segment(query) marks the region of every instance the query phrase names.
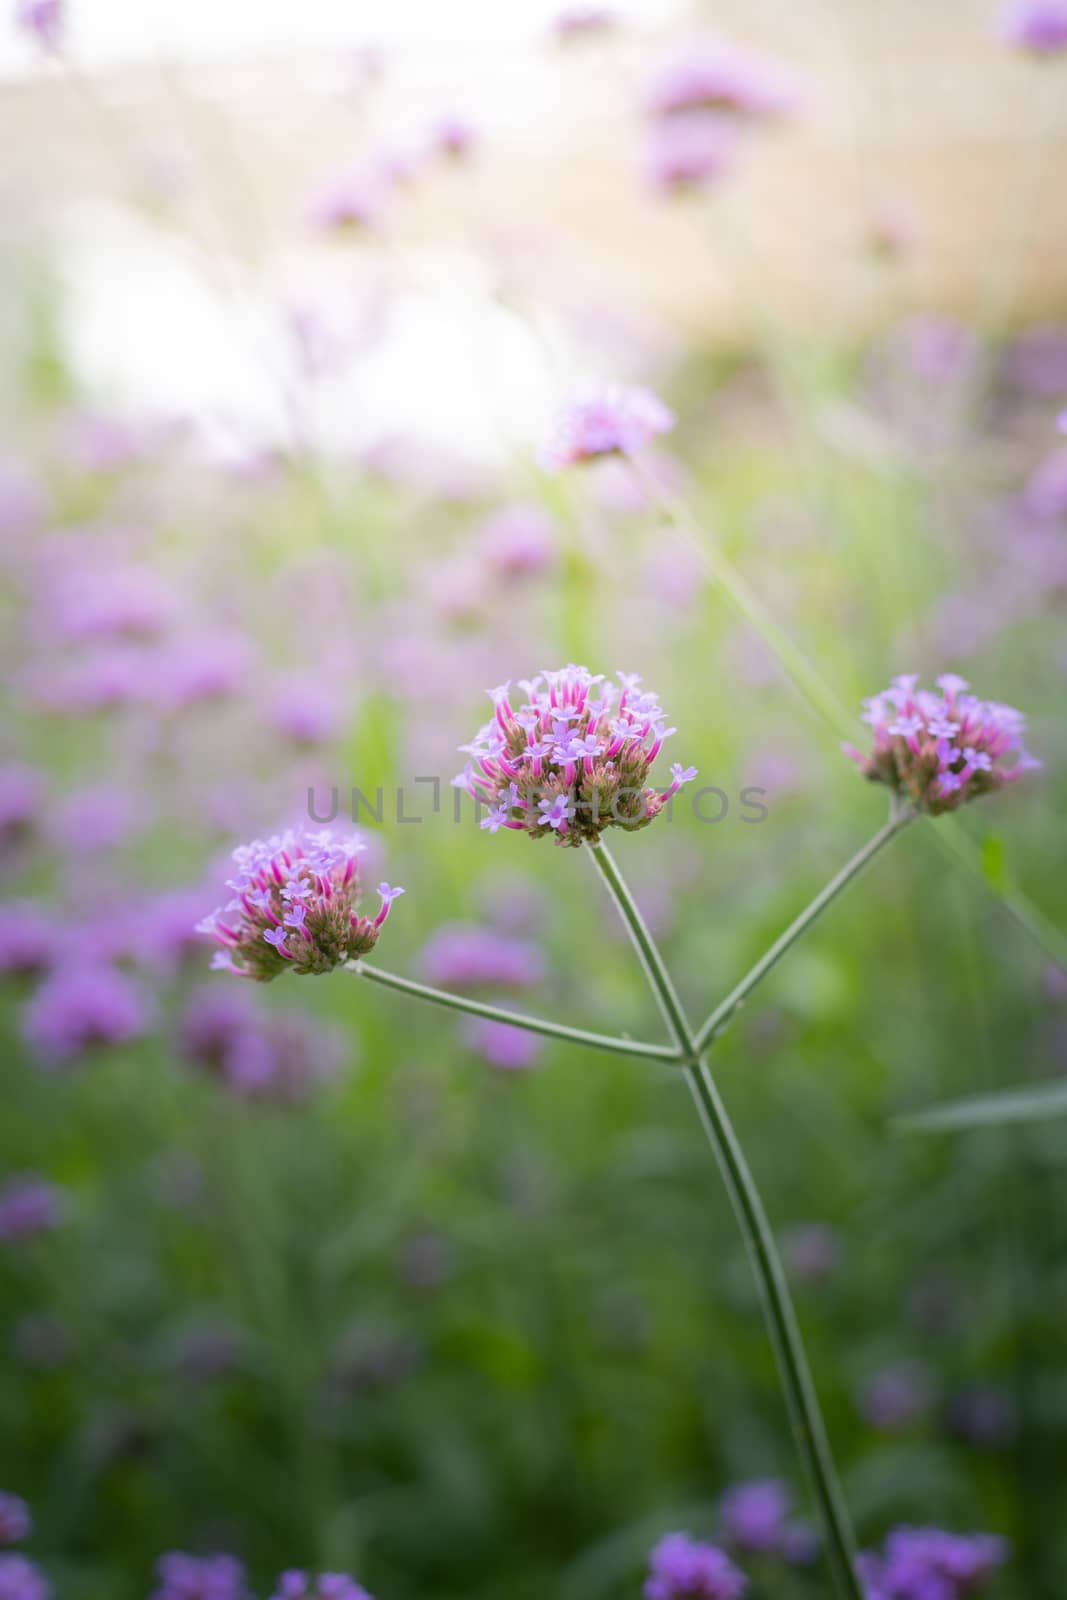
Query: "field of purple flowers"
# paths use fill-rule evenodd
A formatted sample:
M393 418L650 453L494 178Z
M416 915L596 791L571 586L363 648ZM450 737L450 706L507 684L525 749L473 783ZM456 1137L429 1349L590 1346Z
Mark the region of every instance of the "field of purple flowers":
M985 320L924 303L907 285L916 240L905 194L856 221L857 272L880 315L837 336L757 312L730 338L655 339L607 305L593 321L524 265L485 296L525 330L552 393L544 422L480 459L415 428L339 449L322 404L371 361L407 268L390 219L429 170L476 183L484 131L449 113L420 142L324 170L298 225L361 292L282 306L276 431L116 397L86 381L73 354L61 262L21 239L3 272L18 327L2 342L0 523L0 1600L816 1600L1059 1600L1067 1570L1067 1160L1067 884L1063 870L1067 555L1067 284L1059 322L1000 296ZM638 110L641 182L663 207L712 208L763 139L787 139L815 90L790 63L693 31L649 61ZM1027 0L1001 19L1002 39L1042 80L1067 71L1067 6ZM69 0L18 0L23 45L64 75ZM592 5L557 18L555 50L597 52L616 19ZM200 179L157 151L150 210Z

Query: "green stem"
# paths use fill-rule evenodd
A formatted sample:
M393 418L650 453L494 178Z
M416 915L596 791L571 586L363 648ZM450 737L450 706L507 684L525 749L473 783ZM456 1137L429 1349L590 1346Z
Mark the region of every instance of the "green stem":
M594 861L604 880L625 924L665 1020L679 1051L688 1058L696 1052L688 1021L670 975L628 887L606 845L602 843L591 847Z
M592 858L613 897L639 955L660 1007L678 1042L688 1082L725 1183L759 1285L766 1323L786 1400L795 1440L822 1520L827 1555L837 1591L846 1600L864 1600L855 1567L856 1547L789 1290L759 1192L712 1076L705 1062L662 958L610 853L603 844L591 848Z
M782 934L738 984L715 1009L700 1028L696 1036L697 1049L703 1051L723 1032L747 997L770 972L793 944L888 842L914 817L915 812L896 813L883 828L847 863Z
M380 985L443 1007L585 1047L617 1054L677 1063L680 1052L674 1046L652 1044L621 1037L596 1033L524 1014L450 993L379 969L360 961L347 964L347 970Z

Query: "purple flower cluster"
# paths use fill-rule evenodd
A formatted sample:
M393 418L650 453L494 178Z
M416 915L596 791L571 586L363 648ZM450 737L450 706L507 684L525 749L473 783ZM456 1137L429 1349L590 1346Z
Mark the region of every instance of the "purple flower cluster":
M66 1192L37 1173L13 1174L0 1187L0 1242L28 1238L54 1229L62 1220L65 1209Z
M527 833L532 838L552 837L559 845L578 846L584 841L596 844L606 828L614 825L633 830L649 824L681 786L696 776L696 769L671 766L671 786L659 792L646 783L664 740L676 730L667 727L655 694L640 690L638 676L619 673L620 688L574 664L519 682L528 702L515 711L509 699L510 683L490 691L495 715L463 749L472 758L454 783L491 807L480 826L494 833L502 827Z
M51 1600L52 1589L34 1563L17 1554L0 1555L0 1600Z
M867 757L850 745L843 747L869 780L885 784L920 810L935 817L998 789L1040 764L1023 749L1024 716L1011 706L981 701L969 693L966 681L950 673L937 678L940 693L919 689L917 675L897 676L890 688L865 702L864 720L873 727L874 747Z
M650 390L640 387L609 386L592 392L568 406L558 418L553 436L541 454L541 464L547 472L606 457L635 455L658 435L671 431L675 421L673 414Z
M191 996L179 1023L178 1042L183 1054L192 1063L220 1079L234 1094L246 1099L265 1100L291 1105L305 1102L317 1087L334 1077L345 1057L345 1038L325 1028L300 1012L259 1012L246 991L206 987Z
M364 847L357 835L337 836L329 830L312 831L302 827L238 848L232 855L239 871L227 884L236 896L197 925L224 947L213 957L213 967L264 983L288 970L303 975L326 973L369 952L375 945L393 900L404 890L380 884L381 907L373 919L358 914L356 907L361 892L356 860Z
M747 1579L721 1550L712 1545L696 1541L681 1532L667 1535L653 1549L650 1556L650 1571L644 1587L645 1600L737 1600L747 1591Z
M797 77L779 64L722 39L700 39L663 61L651 81L646 102L651 124L646 157L649 178L655 188L670 192L686 192L719 178L733 167L742 126L782 116L795 109L800 97Z
M423 949L422 966L430 982L455 989L496 988L527 988L541 982L545 969L544 958L538 946L530 941L517 938L483 926L456 922L444 924L437 928Z
M1029 53L1039 56L1053 55L1067 49L1067 0L1015 0L1005 10L1002 23L1003 36L1007 42Z
M902 1527L890 1532L881 1555L865 1553L860 1559L862 1577L866 1586L868 1600L958 1600L971 1593L1006 1559L1008 1551L1005 1541L997 1536L984 1534L958 1535L931 1528Z
M322 1573L316 1579L301 1571L292 1570L281 1574L277 1582L276 1592L270 1600L372 1600L371 1596L349 1575L338 1573Z
M470 1047L490 1065L502 1071L524 1071L534 1066L543 1051L544 1040L524 1029L489 1019L471 1017L464 1020L463 1035Z
M739 136L736 121L718 114L693 112L659 119L650 130L645 152L646 168L649 181L654 189L670 193L686 192L723 177L733 169L738 151Z
M785 1484L775 1478L740 1483L727 1490L720 1503L719 1512L723 1541L732 1551L764 1556L773 1556L792 1564L805 1565L815 1558L818 1551L818 1538L813 1528L805 1522L791 1519L791 1496Z
M15 11L15 22L20 29L37 40L42 47L55 52L62 42L64 11L62 0L17 0Z
M0 1490L0 1545L8 1545L20 1542L29 1536L32 1526L32 1520L26 1503L18 1496Z
M36 769L21 763L12 763L0 767L0 854L15 847L32 833L45 796L45 781Z
M157 1564L158 1584L150 1600L247 1600L246 1575L242 1563L230 1555L220 1554L203 1557L197 1557L181 1552L171 1552L161 1556Z
M797 77L780 63L721 38L693 39L660 65L649 87L647 102L650 113L659 116L705 111L717 111L750 118L778 117L795 109L801 96Z
M68 1065L89 1050L127 1043L145 1033L153 1019L153 1007L135 981L101 959L79 958L56 969L38 989L23 1011L22 1033L43 1063L55 1066Z
M46 972L54 959L59 941L57 929L37 902L27 901L11 901L0 908L0 976L15 977L32 977Z

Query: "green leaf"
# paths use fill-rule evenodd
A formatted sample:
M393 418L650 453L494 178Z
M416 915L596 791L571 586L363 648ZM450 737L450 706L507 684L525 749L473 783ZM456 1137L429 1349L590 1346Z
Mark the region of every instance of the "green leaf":
M971 1097L934 1107L925 1111L894 1119L893 1126L896 1131L921 1133L964 1130L977 1127L1037 1121L1067 1115L1067 1080L1038 1084L1024 1089Z

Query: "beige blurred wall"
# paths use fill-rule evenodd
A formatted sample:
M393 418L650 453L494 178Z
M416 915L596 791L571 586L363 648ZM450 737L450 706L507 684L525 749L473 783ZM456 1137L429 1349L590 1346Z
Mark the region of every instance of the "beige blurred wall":
M318 59L131 68L88 78L62 73L0 86L0 192L8 233L42 227L68 203L118 198L152 206L162 225L254 262L302 238L307 197L318 183L371 145L416 129L449 104L467 110L485 128L485 143L467 170L416 184L405 194L389 234L395 243L474 245L502 263L523 261L565 296L608 298L666 315L681 325L730 335L757 317L803 326L866 324L911 303L933 304L989 319L1067 314L1067 62L1034 64L1001 45L987 3L842 0L790 0L789 4L714 5L714 22L738 38L795 61L812 78L813 99L803 120L753 137L739 171L708 197L680 203L651 198L641 177L641 89L651 60L682 33L621 32L612 40L562 52L547 44L519 53L409 51L389 64L381 86L355 91L343 63ZM871 218L887 204L902 207L914 225L914 245L893 268L875 267L864 247ZM172 151L189 158L192 181L164 201L151 177Z

